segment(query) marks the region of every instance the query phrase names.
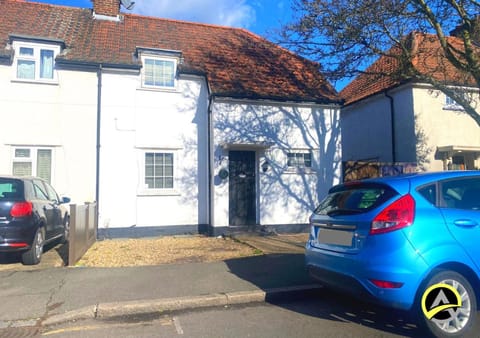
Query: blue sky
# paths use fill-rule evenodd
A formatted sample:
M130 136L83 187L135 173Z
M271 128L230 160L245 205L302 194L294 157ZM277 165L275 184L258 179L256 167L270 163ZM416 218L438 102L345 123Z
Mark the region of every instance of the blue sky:
M279 27L280 23L284 23L289 20L291 11L291 0L135 0L135 7L130 12L143 15L221 25L236 27L245 28L259 35L268 37L269 32ZM92 2L89 0L35 0L31 2L38 2L78 7L88 8L92 8Z

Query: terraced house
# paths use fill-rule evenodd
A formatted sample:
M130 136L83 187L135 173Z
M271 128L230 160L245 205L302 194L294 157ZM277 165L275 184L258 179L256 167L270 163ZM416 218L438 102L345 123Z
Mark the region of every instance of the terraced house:
M93 0L93 8L82 9L12 0L0 0L0 122L3 127L0 137L1 173L41 175L78 203L97 200L99 204L99 229L123 232L146 229L172 233L207 231L212 234L218 234L238 226L303 227L319 196L339 180L341 159L339 120L339 96L318 71L318 64L306 60L246 30L134 15L122 12L119 0Z

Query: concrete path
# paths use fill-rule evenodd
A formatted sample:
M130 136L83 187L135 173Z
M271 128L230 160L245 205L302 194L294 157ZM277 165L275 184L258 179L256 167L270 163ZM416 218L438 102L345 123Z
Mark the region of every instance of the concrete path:
M267 301L273 297L295 297L303 293L312 291L320 287L307 274L304 265L302 235L289 237L279 236L246 236L239 239L265 252L263 255L210 263L192 263L123 268L88 268L46 267L27 270L11 269L0 271L0 337L3 331L21 327L32 328L85 318L101 318L143 313L162 313L182 309Z

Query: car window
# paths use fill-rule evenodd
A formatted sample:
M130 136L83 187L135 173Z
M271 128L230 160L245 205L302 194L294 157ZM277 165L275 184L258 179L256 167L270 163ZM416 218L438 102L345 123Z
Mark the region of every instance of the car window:
M334 213L349 214L353 214L366 212L374 208L397 194L395 191L387 186L379 185L358 184L360 185L348 186L342 186L332 189L325 199L321 202L314 212L323 215L331 215Z
M40 200L49 200L47 192L44 185L42 181L34 180L33 183L34 193L36 198Z
M21 181L20 180L12 179L2 179L4 178L0 179L0 199L18 199L22 198L23 194L23 186Z
M418 189L419 194L423 197L429 202L434 205L436 205L436 184L431 184L426 186L425 186Z
M470 210L480 210L480 178L463 178L459 179L451 180L441 182L441 206L447 208Z
M52 201L59 202L59 198L56 192L48 183L44 182L44 184L46 188L49 200Z

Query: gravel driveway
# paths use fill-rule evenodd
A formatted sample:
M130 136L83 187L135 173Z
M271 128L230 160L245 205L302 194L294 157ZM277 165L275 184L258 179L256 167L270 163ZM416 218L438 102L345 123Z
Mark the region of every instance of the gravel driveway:
M229 237L207 237L200 235L176 236L167 236L155 238L129 239L111 239L96 242L76 265L88 267L115 267L138 266L193 262L206 262L217 261L263 254L288 253L303 253L308 234L286 234L271 236L262 236L254 234L237 235L235 240ZM66 266L68 251L68 245L58 245L51 247L47 247L40 264L35 266L25 266L20 263L19 257L10 257L0 256L0 271L11 270L32 270Z

